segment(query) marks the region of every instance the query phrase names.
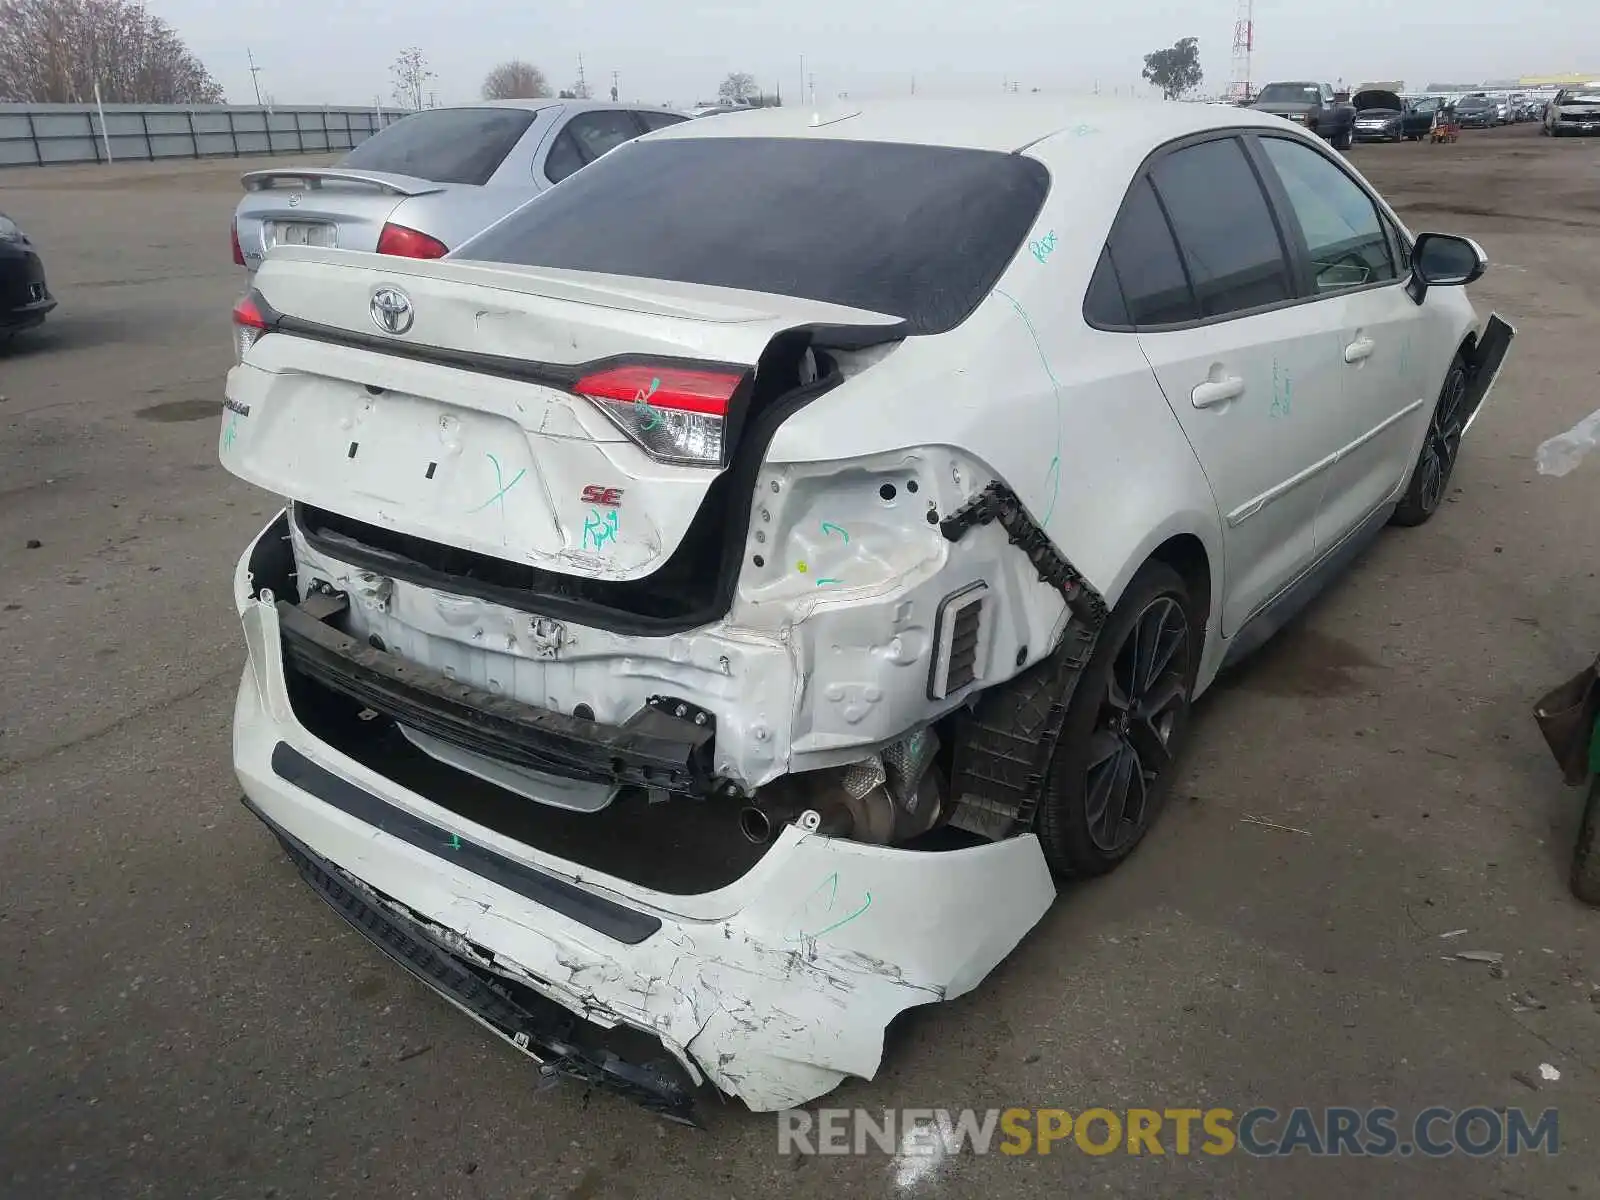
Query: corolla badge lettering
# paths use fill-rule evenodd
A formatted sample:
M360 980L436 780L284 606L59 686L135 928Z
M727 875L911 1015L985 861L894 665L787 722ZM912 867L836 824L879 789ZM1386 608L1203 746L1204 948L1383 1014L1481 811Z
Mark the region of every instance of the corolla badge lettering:
M377 289L371 298L370 313L373 322L381 331L394 335L404 334L413 326L415 316L411 301L403 292L391 287Z

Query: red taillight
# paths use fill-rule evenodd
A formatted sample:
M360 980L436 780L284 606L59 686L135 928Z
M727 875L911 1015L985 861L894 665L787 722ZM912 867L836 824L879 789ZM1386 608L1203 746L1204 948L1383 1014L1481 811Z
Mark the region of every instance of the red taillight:
M242 362L245 354L270 327L254 292L238 300L233 308L232 317L235 329L236 360Z
M448 248L440 241L413 229L387 222L381 230L376 247L377 253L417 259L436 259L448 254Z
M233 320L236 325L245 326L265 331L268 325L253 294L241 298L233 307Z
M238 235L236 218L231 226L231 237L233 261L237 265L242 266L246 265Z
M600 370L580 379L572 389L592 402L640 447L657 460L707 466L722 466L724 461L726 420L730 402L747 374L743 371L677 367L666 365L632 364Z

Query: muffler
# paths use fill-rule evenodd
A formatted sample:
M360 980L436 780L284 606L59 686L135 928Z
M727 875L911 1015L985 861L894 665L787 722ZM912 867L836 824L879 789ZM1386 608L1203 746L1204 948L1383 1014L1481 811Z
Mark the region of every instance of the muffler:
M845 766L785 776L762 788L738 816L741 833L750 841L761 845L774 841L786 824L796 824L805 832L883 845L898 844L933 829L943 814L943 781L932 761L937 748L937 737L930 728L895 744L882 754Z

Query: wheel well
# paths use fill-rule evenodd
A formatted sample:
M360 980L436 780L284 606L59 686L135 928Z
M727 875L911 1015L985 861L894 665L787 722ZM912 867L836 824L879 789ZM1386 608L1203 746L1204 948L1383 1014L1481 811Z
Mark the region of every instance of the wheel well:
M1178 572L1197 605L1195 612L1202 640L1208 626L1212 593L1212 578L1208 555L1200 539L1191 534L1179 534L1169 539L1156 548L1150 558L1160 561Z

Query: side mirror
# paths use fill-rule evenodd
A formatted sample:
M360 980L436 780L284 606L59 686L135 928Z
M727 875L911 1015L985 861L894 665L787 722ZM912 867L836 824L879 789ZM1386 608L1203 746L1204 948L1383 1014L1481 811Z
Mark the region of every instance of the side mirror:
M1480 246L1470 239L1451 234L1423 233L1417 238L1412 250L1412 277L1407 286L1408 292L1417 304L1421 305L1430 286L1466 286L1479 279L1488 269L1488 258Z

